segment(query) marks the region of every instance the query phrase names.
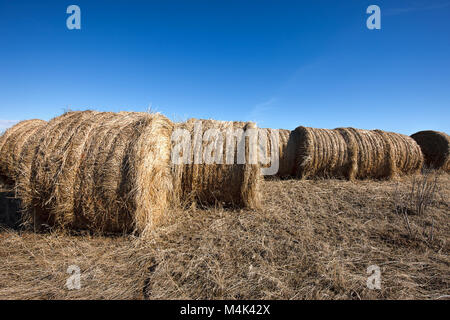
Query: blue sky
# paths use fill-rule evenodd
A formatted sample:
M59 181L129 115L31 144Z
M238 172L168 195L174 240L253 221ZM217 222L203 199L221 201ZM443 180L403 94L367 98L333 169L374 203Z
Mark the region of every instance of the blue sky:
M450 100L450 0L386 1L373 0L309 1L184 0L134 1L0 1L0 130L17 120L33 118L50 119L68 109L125 110L144 111L150 107L176 121L192 117L225 120L257 121L261 127L293 129L299 125L327 128L346 126L370 129L376 128L410 134L425 128L449 132ZM381 9L381 30L367 30L366 25L366 7L376 3ZM66 7L76 3L81 9L81 30L68 30L66 26Z

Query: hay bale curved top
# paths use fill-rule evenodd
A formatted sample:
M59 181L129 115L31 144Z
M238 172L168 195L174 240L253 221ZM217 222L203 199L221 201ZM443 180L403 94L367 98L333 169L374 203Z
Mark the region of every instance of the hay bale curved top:
M20 166L28 168L31 166L31 162L22 152L24 148L26 148L31 138L35 136L37 131L46 125L46 121L35 119L23 121L8 129L0 138L0 174L7 183L12 185L16 182L18 174L20 173Z
M170 152L170 135L172 128L171 121L159 114L137 113L119 113L84 111L67 113L51 120L42 135L35 153L28 188L21 188L27 207L34 212L37 222L66 227L104 232L128 232L133 230L144 232L156 225L167 207L172 183L169 164Z
M434 131L430 130L421 131L411 135L411 138L415 140L420 147L424 155L425 159L425 164L429 167L437 169L441 169L447 172L450 172L450 136L443 132Z
M189 134L183 138L178 136L173 138L172 166L174 178L174 186L179 197L184 204L195 202L205 205L221 204L228 206L236 206L252 208L260 208L260 193L259 189L260 179L260 165L250 163L249 138L241 139L241 143L245 142L245 153L238 154L237 139L232 141L232 133L237 130L256 129L256 125L252 123L194 119L190 119L185 122L176 124L174 134L179 130L184 130ZM179 139L185 139L187 150L181 150L176 147L183 141ZM175 163L175 157L185 157L183 163ZM227 152L227 146L234 145L234 152ZM211 161L205 161L207 156ZM211 129L217 129L214 133Z
M296 175L301 178L324 177L341 177L352 178L353 158L354 156L353 145L348 143L343 135L337 130L312 128L300 126L294 130L298 136L297 163Z

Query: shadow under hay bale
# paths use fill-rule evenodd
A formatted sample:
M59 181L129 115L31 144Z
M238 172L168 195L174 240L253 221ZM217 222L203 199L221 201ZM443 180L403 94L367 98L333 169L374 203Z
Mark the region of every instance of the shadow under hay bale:
M260 208L260 194L259 187L261 178L260 173L260 167L256 160L254 164L250 161L250 145L255 147L254 151L256 156L256 143L251 144L248 137L243 136L246 129L256 129L256 125L252 123L194 119L190 119L186 122L175 124L175 129L172 141L172 165L175 193L180 200L182 205L188 205L193 202L203 205L219 205L237 207ZM184 147L180 149L182 143Z
M1 190L0 188L0 226L16 229L20 228L21 220L21 209L20 200L14 197L14 193L9 191Z
M443 132L434 131L430 130L420 131L410 136L417 142L421 149L424 155L425 159L425 166L434 169L440 169L447 172L450 172L450 136Z

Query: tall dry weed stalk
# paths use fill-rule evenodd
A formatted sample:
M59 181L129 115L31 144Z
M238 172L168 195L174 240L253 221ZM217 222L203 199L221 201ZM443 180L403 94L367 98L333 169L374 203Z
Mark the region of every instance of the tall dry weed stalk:
M427 214L430 207L435 201L439 183L439 172L437 171L427 169L423 171L422 175L413 177L409 190L402 192L397 186L394 195L395 212L402 217L406 228L411 238L416 239L416 232L414 232L409 218L410 215L424 216ZM428 241L433 241L434 219L432 220L430 233L426 236ZM426 226L424 226L422 234L426 235Z

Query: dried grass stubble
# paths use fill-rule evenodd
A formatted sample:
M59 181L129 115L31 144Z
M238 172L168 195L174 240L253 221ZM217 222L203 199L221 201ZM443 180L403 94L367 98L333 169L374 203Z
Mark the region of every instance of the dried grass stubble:
M407 193L410 187L409 176L395 183L388 181L360 181L350 182L335 180L303 181L264 181L264 209L259 213L246 212L229 212L219 209L212 209L206 217L200 210L189 210L181 212L170 228L159 230L144 250L148 250L146 268L142 262L137 270L148 270L144 288L149 299L386 299L435 298L447 294L449 278L444 276L448 268L446 239L449 231L444 206L433 208L429 217L419 216L411 217L411 223L420 228L425 224L435 221L435 240L431 244L421 240L409 239L399 216L392 211L391 197L397 188ZM383 279L382 290L370 290L366 285L367 280L366 269L371 263L382 267Z

